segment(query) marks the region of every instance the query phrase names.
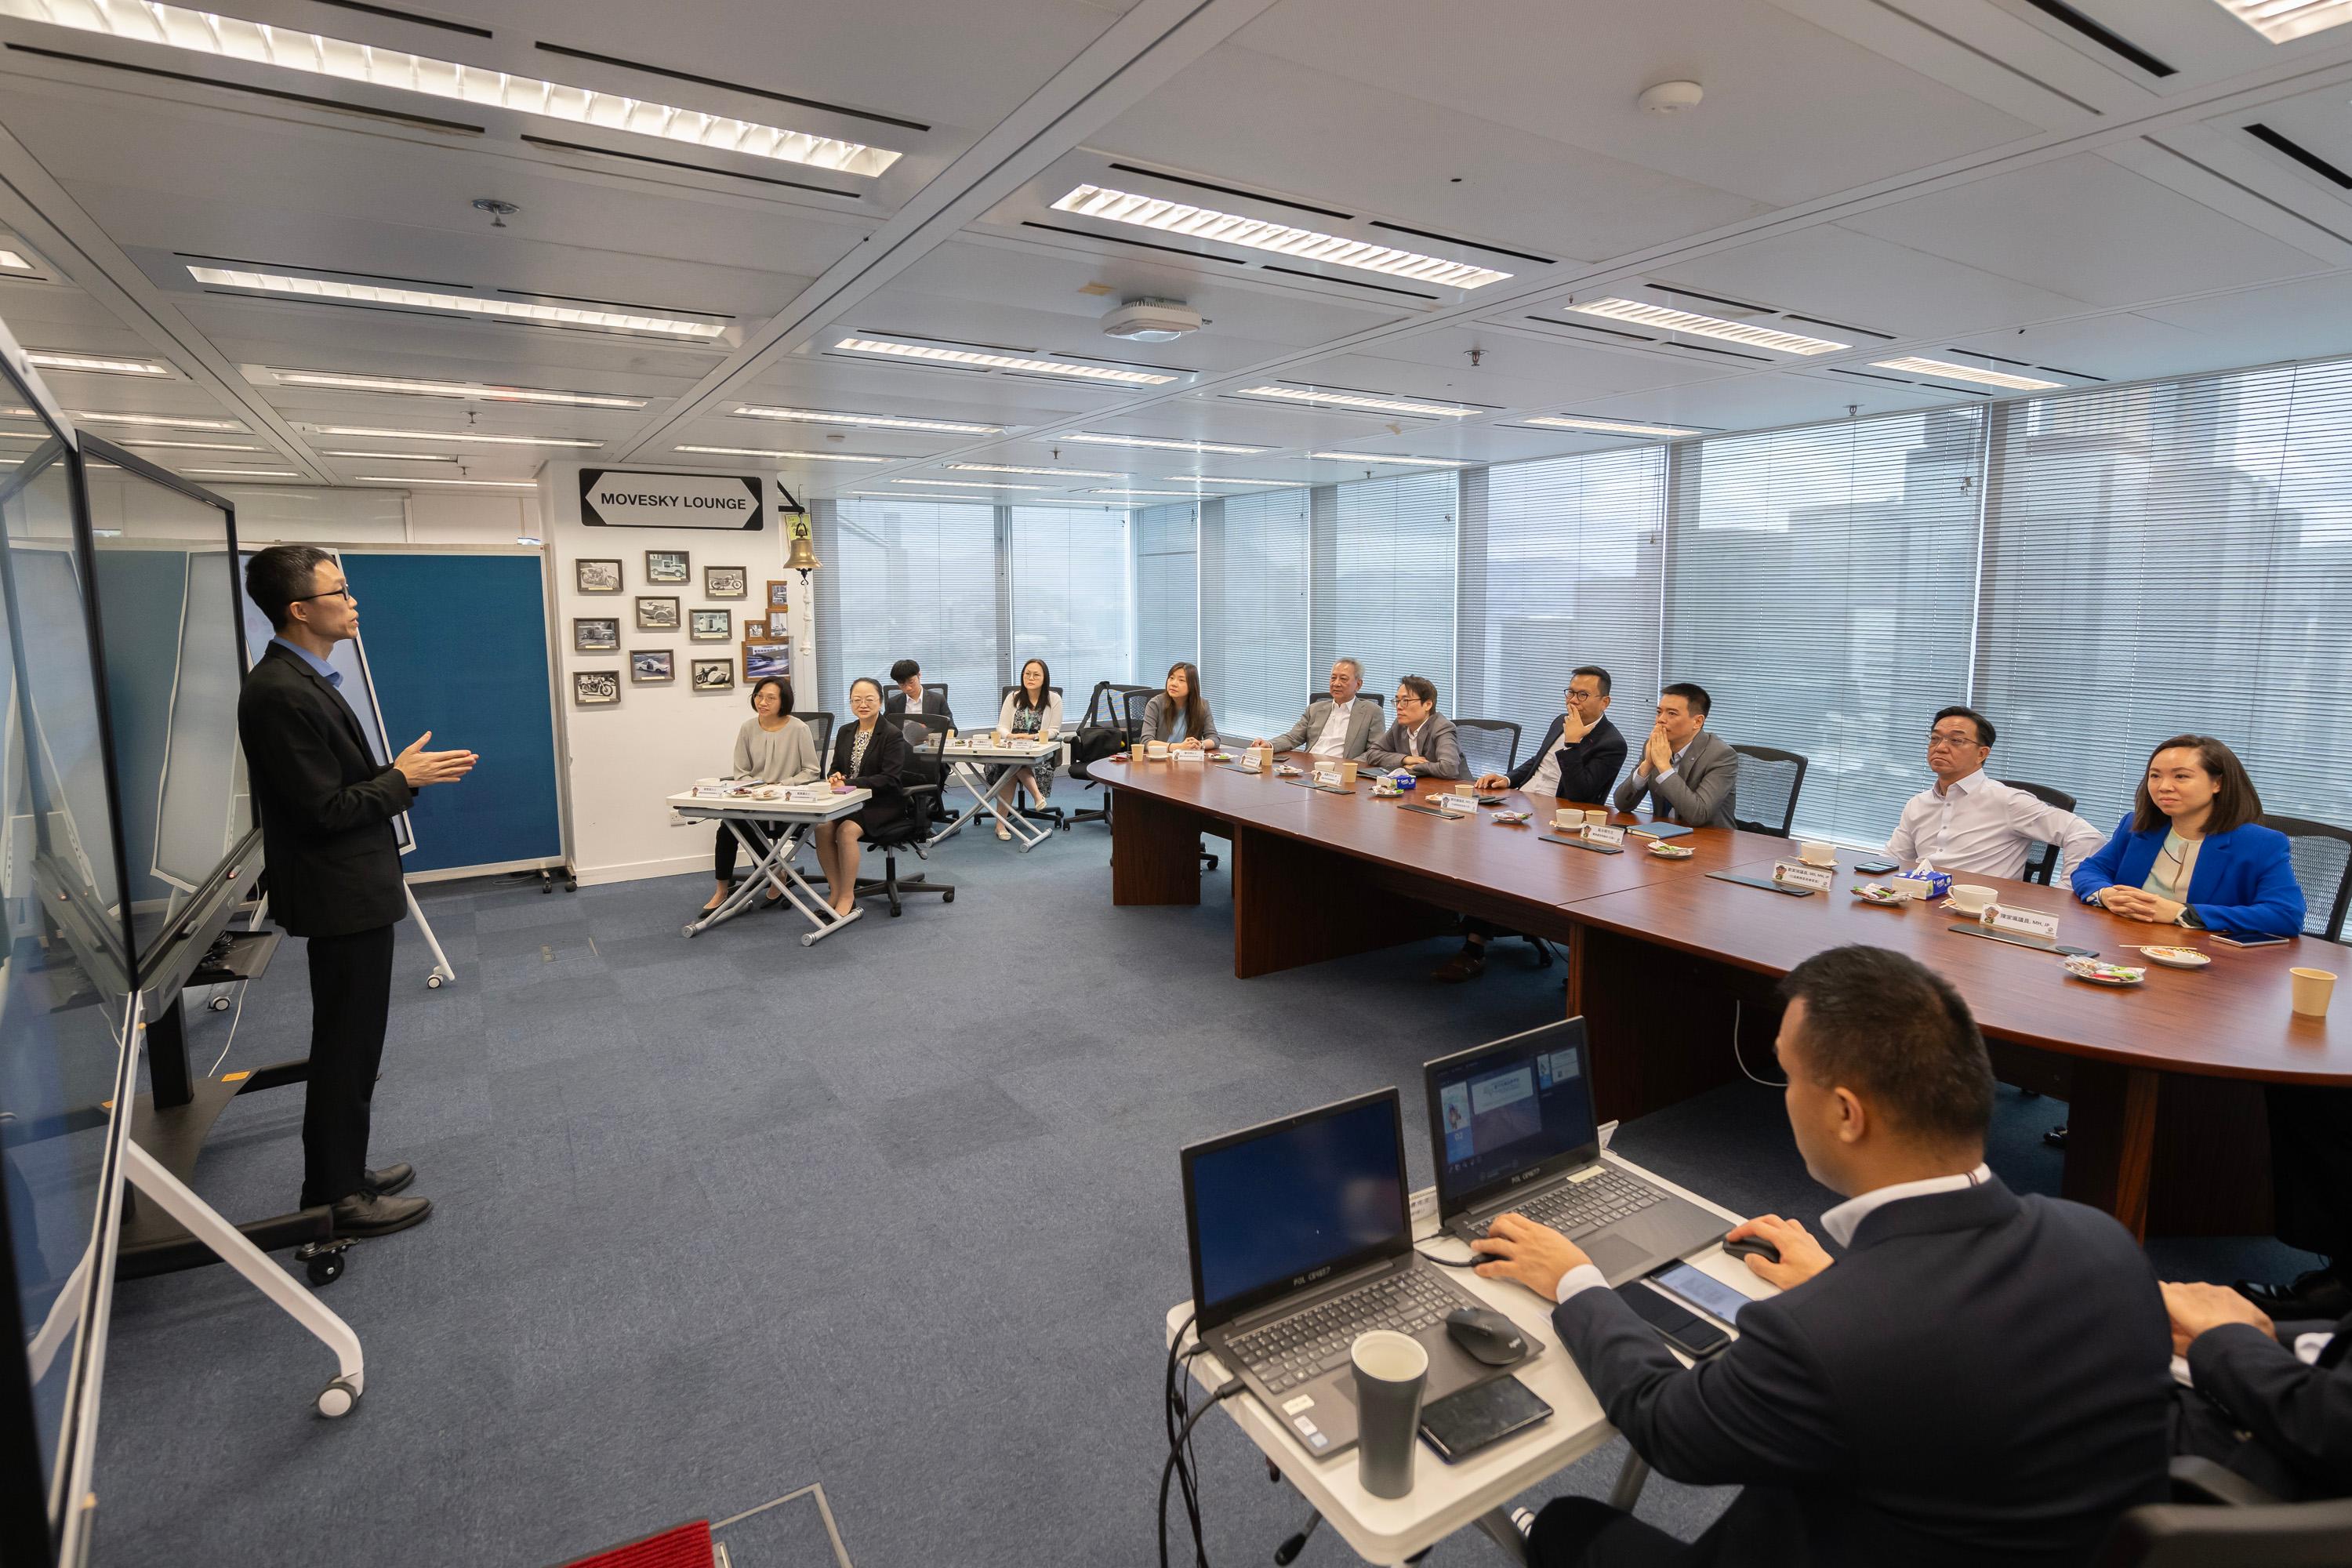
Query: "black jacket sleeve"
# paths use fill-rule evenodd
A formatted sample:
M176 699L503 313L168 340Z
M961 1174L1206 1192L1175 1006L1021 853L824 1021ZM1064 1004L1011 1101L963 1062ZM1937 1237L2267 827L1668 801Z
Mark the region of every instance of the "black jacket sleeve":
M1544 759L1557 745L1564 727L1564 715L1556 717L1529 757L1512 771L1508 776L1512 789L1523 789L1541 766Z
M332 720L306 704L270 700L240 710L240 736L253 772L268 782L269 802L289 819L283 825L306 837L330 837L394 818L411 807L414 794L398 768L387 765L367 780L347 785L321 726Z
M877 722L862 761L866 773L848 775L849 758L856 726L854 722L839 731L833 771L843 773L850 787L868 789L879 795L899 794L903 786L902 774L908 759L908 747L896 724L886 717Z
M2311 1485L2316 1495L2339 1496L2352 1491L2352 1365L2342 1362L2328 1369L2307 1365L2294 1356L2287 1326L2282 1326L2283 1343L2250 1325L2231 1324L2210 1330L2192 1340L2187 1353L2194 1386L2224 1406L2269 1450Z
M1563 758L1558 794L1560 798L1593 802L1606 802L1628 752L1624 737L1612 727L1604 734L1590 735Z

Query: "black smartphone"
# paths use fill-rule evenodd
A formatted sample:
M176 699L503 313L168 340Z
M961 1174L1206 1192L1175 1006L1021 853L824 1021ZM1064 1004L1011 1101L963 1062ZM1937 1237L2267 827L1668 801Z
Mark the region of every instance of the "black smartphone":
M1654 1328L1669 1346L1698 1360L1718 1353L1729 1343L1728 1336L1722 1331L1638 1279L1616 1289L1620 1299Z
M1423 1439L1448 1463L1455 1463L1473 1453L1550 1417L1553 1409L1512 1375L1469 1388L1425 1405L1419 1427Z
M2212 934L2212 940L2224 945L2242 949L2264 947L2282 944L2290 940L2285 937L2252 934L2238 935L2227 935L2216 932Z
M1868 875L1880 875L1896 871L1899 868L1899 862L1881 858L1857 862L1853 869L1859 873Z

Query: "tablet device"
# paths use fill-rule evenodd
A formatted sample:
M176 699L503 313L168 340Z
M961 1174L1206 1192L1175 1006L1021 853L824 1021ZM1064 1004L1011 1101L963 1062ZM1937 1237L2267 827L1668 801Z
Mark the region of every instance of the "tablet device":
M1422 1414L1420 1430L1424 1440L1448 1463L1456 1463L1469 1455L1550 1417L1553 1409L1512 1375L1469 1388L1425 1405Z

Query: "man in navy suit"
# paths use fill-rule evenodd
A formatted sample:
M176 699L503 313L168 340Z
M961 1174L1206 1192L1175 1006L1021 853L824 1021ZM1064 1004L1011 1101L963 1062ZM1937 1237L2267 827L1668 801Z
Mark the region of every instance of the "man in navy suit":
M1734 1229L1777 1247L1777 1262L1751 1257L1748 1268L1783 1290L1743 1309L1728 1349L1686 1370L1567 1237L1518 1215L1502 1215L1475 1247L1497 1256L1478 1273L1518 1281L1554 1303L1553 1325L1613 1424L1660 1473L1696 1485L1742 1485L1742 1495L1697 1542L1686 1544L1590 1498L1555 1500L1533 1521L1530 1560L1549 1568L1576 1564L2072 1564L2085 1562L2122 1511L2166 1498L2172 1386L2165 1310L2145 1256L2116 1220L2084 1205L2011 1192L1982 1163L1994 1079L1968 1005L1949 984L1903 954L1853 945L1818 953L1788 974L1778 1045L1790 1127L1811 1175L1846 1198L1823 1215L1822 1228L1846 1249L1835 1261L1801 1224L1766 1215Z
M2167 1283L2162 1288L2176 1347L2190 1369L2191 1387L2179 1392L2179 1450L2220 1461L2282 1500L2297 1500L2352 1496L2352 1314L2335 1321L2274 1322L2237 1290L2218 1285Z

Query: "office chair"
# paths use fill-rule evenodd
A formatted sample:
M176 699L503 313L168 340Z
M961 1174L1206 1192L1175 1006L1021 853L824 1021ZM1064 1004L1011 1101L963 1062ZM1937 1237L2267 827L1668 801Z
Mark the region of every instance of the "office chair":
M2340 941L2352 899L2352 830L2307 819L2265 813L2258 822L2289 837L2292 868L2305 896L2308 913L2304 931L2331 942Z
M2134 1508L2120 1518L2093 1561L2093 1568L2320 1568L2352 1561L2352 1499L2286 1504L2209 1458L2174 1458L2169 1468L2174 1501Z
M1121 687L1113 689L1119 692L1125 710L1128 743L1131 748L1142 745L1143 710L1153 696L1160 693L1161 688ZM1201 863L1205 869L1214 871L1219 866L1218 856L1203 847L1200 851Z
M1497 720L1457 717L1454 721L1471 779L1488 773L1508 774L1515 769L1523 731L1517 722Z
M835 721L835 713L825 710L798 712L794 716L802 720L810 729L820 767L830 756L830 743Z
M1057 828L1066 830L1070 820L1061 808L1044 805L1022 809L1021 816L1033 820L1052 822ZM999 710L1000 715L1005 700L1012 698L1020 689L1017 685L1005 685L1001 689ZM1063 697L1063 687L1049 684L1048 692L1052 697ZM1055 770L1042 763L1033 765L1049 773Z
M929 836L929 811L940 794L945 768L944 751L948 726L935 715L886 715L899 725L899 731L933 782L908 784L902 788L908 808L898 822L866 837L865 843L885 853L885 874L881 879L859 878L856 895L865 897L879 892L887 896L892 918L902 914L902 894L937 893L951 904L956 890L952 884L930 881L925 872L901 879L896 859L901 851L910 850L919 858L927 859L927 841ZM932 721L929 725L915 721L927 718Z
M1732 748L1738 756L1735 793L1735 826L1741 829L1783 838L1789 836L1808 762L1803 755L1766 747L1735 744Z
M1368 700L1375 709L1384 709L1383 700L1381 696L1369 690L1359 690L1358 697L1362 700ZM1313 703L1328 700L1329 693L1327 688L1313 691L1308 695L1307 705L1310 710Z
M2042 843L2037 851L2029 855L2022 875L2024 881L2049 886L2061 859L2059 846ZM2053 788L2021 780L2004 780L1999 782L2030 795L2048 805L2071 813L2076 809L2075 796Z
M1118 693L1124 689L1107 680L1097 682L1071 747L1070 778L1083 781L1085 789L1093 790L1101 783L1091 773L1094 763L1119 749L1125 738ZM1113 795L1106 788L1099 807L1069 812L1067 822L1099 821L1108 826L1111 820Z

